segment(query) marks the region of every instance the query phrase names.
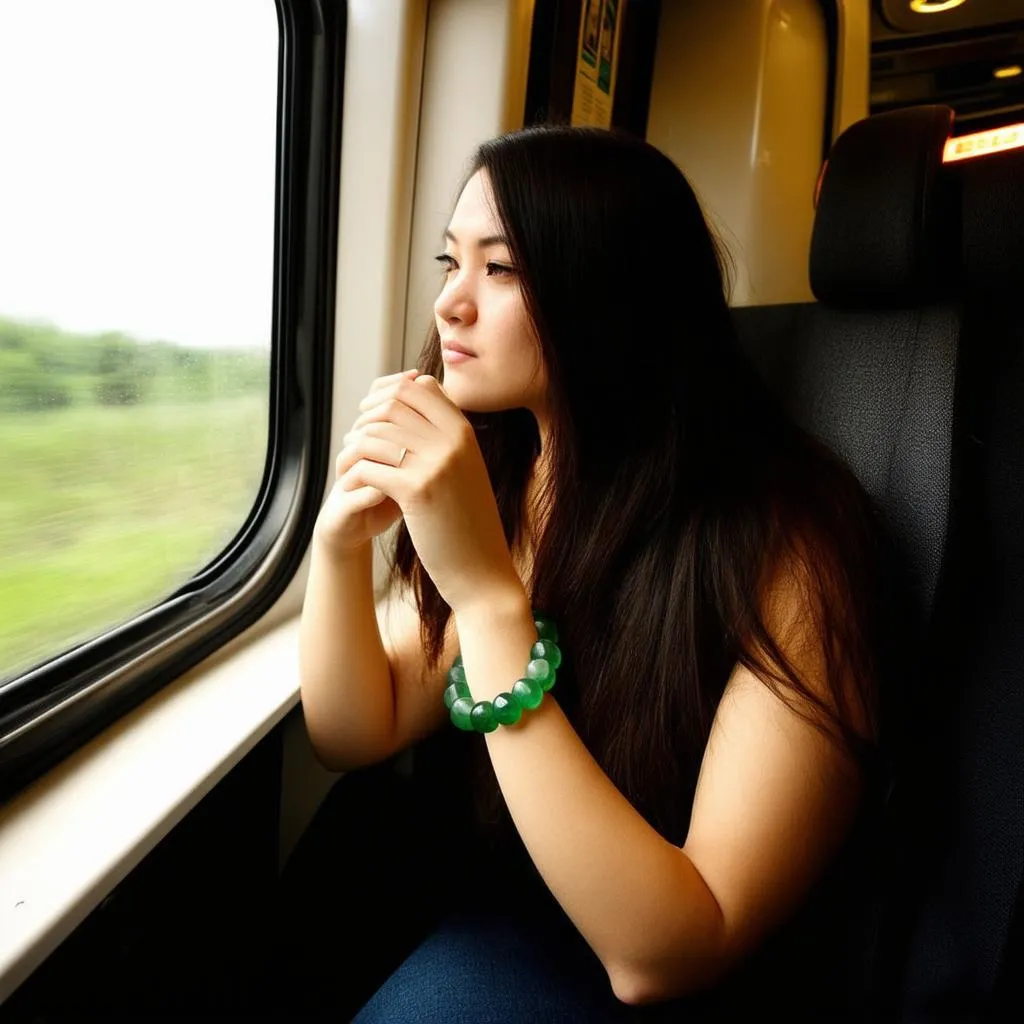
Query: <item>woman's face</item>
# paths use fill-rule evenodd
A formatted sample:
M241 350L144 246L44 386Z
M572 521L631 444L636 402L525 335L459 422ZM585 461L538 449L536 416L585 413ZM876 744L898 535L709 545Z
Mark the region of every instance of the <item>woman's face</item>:
M444 273L442 290L433 307L444 361L443 385L450 398L465 412L493 412L525 407L542 416L547 379L541 354L502 227L496 216L487 172L479 171L470 179L461 194L445 234L446 250L440 258Z

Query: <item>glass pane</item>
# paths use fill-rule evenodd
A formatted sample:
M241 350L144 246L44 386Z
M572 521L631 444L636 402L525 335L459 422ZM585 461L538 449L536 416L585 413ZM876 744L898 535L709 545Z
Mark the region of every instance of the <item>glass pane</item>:
M274 0L49 0L43 3L0 1L0 497L0 678L8 677L132 617L176 590L221 551L241 527L257 496L267 453L275 205L278 24Z

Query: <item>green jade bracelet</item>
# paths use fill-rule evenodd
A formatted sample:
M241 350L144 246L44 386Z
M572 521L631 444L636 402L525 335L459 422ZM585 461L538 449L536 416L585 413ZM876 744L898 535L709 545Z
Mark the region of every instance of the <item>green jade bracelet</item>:
M515 682L510 692L499 693L493 701L474 702L467 682L461 654L457 656L447 676L448 684L443 698L453 724L461 730L490 733L500 725L510 726L517 723L525 710L535 710L541 703L545 693L554 686L557 670L563 661L558 645L558 631L555 621L534 610L533 615L538 639L531 649L529 662L524 676Z

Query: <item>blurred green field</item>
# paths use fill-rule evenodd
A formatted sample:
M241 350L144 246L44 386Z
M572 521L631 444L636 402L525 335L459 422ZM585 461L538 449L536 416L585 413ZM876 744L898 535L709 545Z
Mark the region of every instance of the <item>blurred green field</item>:
M86 405L43 411L0 413L0 678L7 677L125 620L160 601L216 556L234 536L255 501L265 464L269 415L267 397L252 395L176 404Z

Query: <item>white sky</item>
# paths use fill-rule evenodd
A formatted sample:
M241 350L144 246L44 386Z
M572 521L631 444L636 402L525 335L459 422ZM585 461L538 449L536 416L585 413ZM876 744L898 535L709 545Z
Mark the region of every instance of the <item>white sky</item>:
M0 316L48 321L75 332L121 330L136 337L203 346L268 345L271 333L277 89L278 26L274 0L0 0Z

